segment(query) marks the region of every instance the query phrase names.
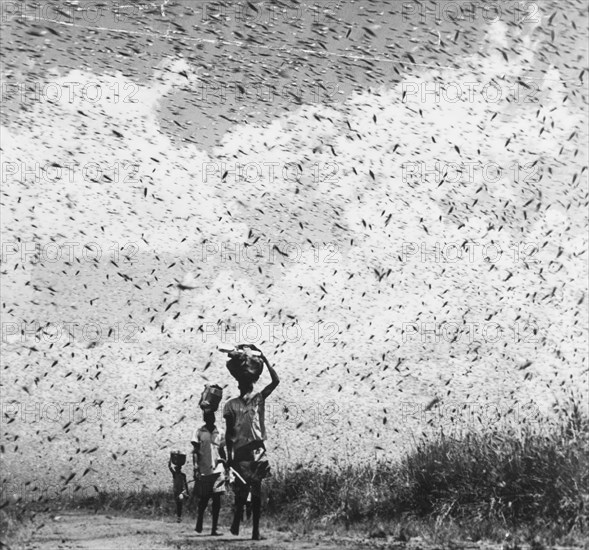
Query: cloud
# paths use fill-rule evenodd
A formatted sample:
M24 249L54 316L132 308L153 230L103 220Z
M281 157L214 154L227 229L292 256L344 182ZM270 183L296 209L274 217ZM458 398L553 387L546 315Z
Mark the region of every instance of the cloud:
M9 178L6 185L8 206L12 212L10 223L4 220L5 233L21 239L64 239L97 242L106 250L112 242L124 243L139 240L142 235L153 249L187 251L177 236L192 234L196 219L203 235L212 234L218 226L217 220L225 208L213 184L203 185L199 178L201 165L209 160L208 155L191 145L177 147L159 130L158 107L162 99L181 81L178 71L187 69L186 61L176 60L159 67L151 84L139 85L120 74L99 76L77 70L54 78L49 89L59 90L60 100L36 102L31 109L23 110L13 125L2 129L6 138L5 161L17 167L15 176ZM99 94L97 101L88 100ZM43 201L35 200L41 194Z

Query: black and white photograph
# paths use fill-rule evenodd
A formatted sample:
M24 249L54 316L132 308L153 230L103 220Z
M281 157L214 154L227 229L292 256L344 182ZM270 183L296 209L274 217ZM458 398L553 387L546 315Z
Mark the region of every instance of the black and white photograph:
M0 0L1 338L0 381L0 547L9 550L550 550L589 549L589 185L589 0Z

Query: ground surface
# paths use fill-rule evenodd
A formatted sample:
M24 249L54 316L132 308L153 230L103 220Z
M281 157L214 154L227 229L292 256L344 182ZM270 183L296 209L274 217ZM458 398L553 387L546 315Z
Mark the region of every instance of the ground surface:
M307 549L328 550L360 548L432 548L436 546L426 545L416 537L407 542L398 542L391 539L367 539L360 535L336 536L321 534L300 535L290 532L281 532L273 530L264 530L265 540L254 542L249 539L250 532L249 525L237 538L224 529L222 536L216 538L194 532L192 518L185 519L180 525L171 520L138 519L134 518L71 512L55 516L47 516L42 527L38 529L30 542L25 547L29 550L82 549L105 550L173 549L196 548L210 550L259 548L281 550L303 550ZM470 543L455 543L452 548L500 548L500 546L485 545Z

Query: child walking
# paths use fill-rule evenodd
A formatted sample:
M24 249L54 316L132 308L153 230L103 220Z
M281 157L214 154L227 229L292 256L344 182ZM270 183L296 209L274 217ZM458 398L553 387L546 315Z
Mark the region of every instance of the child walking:
M225 477L224 473L226 456L223 446L223 440L215 425L215 412L207 408L203 412L204 425L195 431L192 439L195 488L199 496L196 525L195 532L202 533L204 514L209 501L212 500L212 521L211 536L218 536L222 534L217 530L219 514L221 506L221 497L225 490Z
M182 466L184 463L186 455L178 452L172 452L169 461L168 466L173 478L173 491L176 507L177 522L182 522L182 517L183 501L188 498L188 488L186 476L182 471Z
M248 498L248 494L251 493L252 528L252 540L260 540L259 524L261 511L261 482L269 473L269 469L264 442L266 435L264 418L265 412L265 401L279 384L279 379L275 371L261 351L256 346L248 346L256 355L249 354L245 346L241 346L239 352L244 351L248 358L242 359L238 353L231 358L227 365L230 371L238 381L240 396L229 400L225 405L223 414L226 421L226 441L229 464L236 472L235 491L235 506L231 534L238 535L244 507ZM254 392L254 383L258 378L265 363L271 378L271 383L260 392ZM239 375L239 367L234 361L242 361L243 373Z

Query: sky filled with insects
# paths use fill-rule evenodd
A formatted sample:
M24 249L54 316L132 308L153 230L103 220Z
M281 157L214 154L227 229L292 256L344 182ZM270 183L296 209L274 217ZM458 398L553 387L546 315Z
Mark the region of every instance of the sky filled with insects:
M229 4L182 1L102 3L73 2L31 4L19 13L11 2L2 4L2 136L3 326L2 391L5 470L15 479L107 485L118 479L150 485L167 482L166 455L171 446L184 448L199 419L197 404L204 382L219 383L233 396L236 389L216 348L224 340L255 340L276 366L283 382L268 405L269 450L277 465L301 461L364 460L396 455L423 431L456 418L461 428L500 425L499 416L522 423L550 407L572 384L581 394L587 390L586 10L584 2L541 2L524 12L519 2L502 3L501 12L479 11L456 20L444 2L423 2L428 11L404 2L332 2L319 10L312 3L272 2ZM249 167L238 178L235 167Z

